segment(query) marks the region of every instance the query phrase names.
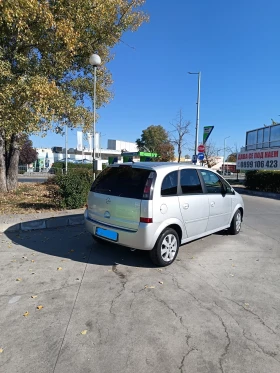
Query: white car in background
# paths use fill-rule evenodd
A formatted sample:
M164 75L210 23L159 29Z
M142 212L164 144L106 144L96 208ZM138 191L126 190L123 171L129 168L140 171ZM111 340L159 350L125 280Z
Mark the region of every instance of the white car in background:
M116 164L108 167L100 174L93 184L88 196L88 204L85 213L85 222L87 230L98 240L110 241L134 249L149 250L151 258L156 265L166 266L172 263L177 256L180 245L224 229L228 229L232 235L240 232L244 211L244 204L241 196L217 173L203 167L183 165L172 163L140 162L134 163Z

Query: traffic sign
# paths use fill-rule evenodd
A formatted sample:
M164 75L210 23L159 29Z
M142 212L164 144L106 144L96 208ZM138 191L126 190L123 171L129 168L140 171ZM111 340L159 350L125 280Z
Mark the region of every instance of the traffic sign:
M192 163L195 163L196 165L197 161L197 155L193 155L192 158Z
M198 146L198 152L203 153L205 150L205 146L201 144L201 145Z
M204 154L205 153L201 152L199 153L198 154L198 158L201 162L204 158Z

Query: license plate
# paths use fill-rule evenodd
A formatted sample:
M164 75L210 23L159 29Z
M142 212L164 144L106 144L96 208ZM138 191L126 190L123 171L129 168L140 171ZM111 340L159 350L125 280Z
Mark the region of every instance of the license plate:
M118 233L113 231L97 227L95 232L97 236L103 237L110 240L115 241L119 240L118 239Z

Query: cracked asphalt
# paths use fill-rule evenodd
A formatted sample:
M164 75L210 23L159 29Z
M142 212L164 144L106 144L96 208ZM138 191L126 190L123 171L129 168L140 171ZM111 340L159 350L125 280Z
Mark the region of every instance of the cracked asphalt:
M122 373L127 372L152 373L213 373L280 373L280 201L256 197L244 196L246 214L241 233L237 236L229 236L226 231L196 241L182 247L175 263L164 269L153 267L146 253L106 244L94 244L91 236L80 226L38 231L1 234L0 242L0 373Z

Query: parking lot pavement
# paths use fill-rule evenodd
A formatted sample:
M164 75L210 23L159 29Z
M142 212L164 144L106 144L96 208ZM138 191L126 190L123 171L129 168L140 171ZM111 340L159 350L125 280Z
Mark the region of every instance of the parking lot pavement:
M80 226L38 231L1 234L0 239L0 350L0 373L63 373L180 372L280 373L280 305L279 286L280 252L280 234L274 229L263 228L262 224L276 225L279 220L279 201L265 202L254 197L245 197L246 217L241 233L237 236L229 236L225 231L188 244L182 247L176 261L169 267L163 269L153 267L146 252L132 252L125 248L108 245L93 244L92 237ZM259 213L264 207L262 223Z

